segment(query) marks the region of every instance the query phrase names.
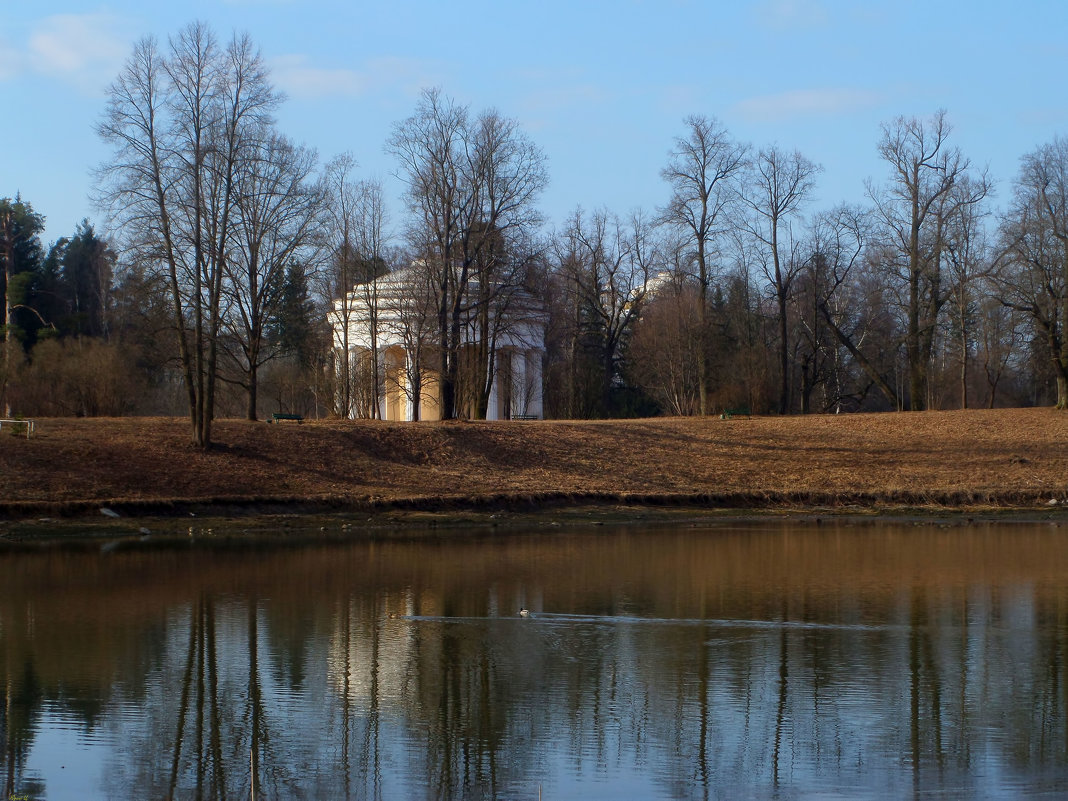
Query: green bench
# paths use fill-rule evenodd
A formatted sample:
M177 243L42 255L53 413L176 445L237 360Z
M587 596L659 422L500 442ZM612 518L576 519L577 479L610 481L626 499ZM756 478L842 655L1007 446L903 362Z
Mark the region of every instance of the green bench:
M279 413L274 413L272 416L274 422L291 422L302 423L304 419L302 415L297 414Z
M735 417L743 416L747 418L751 418L750 410L747 406L724 409L720 416L720 420L729 420Z

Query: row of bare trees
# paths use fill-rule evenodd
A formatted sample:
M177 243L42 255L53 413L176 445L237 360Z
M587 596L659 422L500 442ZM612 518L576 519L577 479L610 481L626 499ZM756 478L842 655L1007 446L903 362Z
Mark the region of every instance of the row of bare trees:
M495 160L495 179L515 191L516 205L499 204L477 168L489 141L468 129L467 114L435 91L425 94L415 115L397 126L389 147L399 158L409 191L408 261L420 265L432 298L434 335L426 341L441 360L443 415L484 416L485 407L459 405L461 335L475 311L493 308L470 288L534 287L545 312L547 410L558 416L593 416L653 412L708 414L727 405L781 413L870 408L913 409L976 404L1045 402L1044 387L1056 385L1055 403L1064 406L1065 212L1068 202L1062 179L1068 159L1058 141L1029 155L1015 184L1015 203L997 219L988 208L992 180L953 145L946 112L926 118L898 118L883 126L877 147L889 171L885 182L868 182L869 205L812 212L809 207L820 168L798 152L775 147L753 149L733 140L719 122L692 116L671 150L663 175L671 190L670 201L654 215L578 209L557 230L538 239L534 197L544 180L540 159ZM484 266L485 253L516 252L515 241L523 243L522 269L501 277ZM505 153L536 153L510 122ZM503 236L519 232L523 236L501 246Z
M669 202L654 213L575 210L554 232L545 232L537 200L548 179L545 156L515 121L491 109L477 114L435 89L424 92L411 116L397 123L386 145L404 185L407 213L392 234L381 183L356 178L356 160L344 155L319 169L315 153L283 137L272 116L281 99L249 39L238 35L222 46L207 27L194 23L162 46L151 38L140 42L112 87L99 131L114 153L99 175L100 195L121 230L122 261L165 283L177 357L196 444L209 444L218 381L237 384L247 396L247 417L256 418L260 368L294 345L283 321L287 304L312 308L300 291L316 296L319 320L333 323L333 346L320 334L311 371L334 382L315 391L341 416L379 416L390 373L379 355L383 307L378 278L407 274L410 291L390 296L390 319L405 319L405 387L418 411L426 368L435 373L440 417L485 417L495 372L494 347L510 317L535 315L545 329L545 411L561 417L642 413L709 414L728 406L783 413L869 408L921 409L938 406L1045 400L1044 387L1056 385L1056 405L1068 405L1068 347L1062 330L1068 310L1068 149L1059 139L1024 157L1010 205L996 218L989 208L992 180L954 145L946 113L885 123L876 146L888 169L885 181L868 183L868 205L813 211L811 204L820 167L795 150L743 145L713 118L692 116L670 149L662 175L670 190ZM358 348L349 340L356 314L370 338Z
M801 154L770 146L755 151L733 140L717 120L692 116L672 149L662 175L672 189L669 203L643 233L633 227L635 259L620 329L602 328L601 386L637 389L662 412L708 415L718 407L746 406L777 413L866 408L922 409L974 403L979 392L988 406L1007 390L1005 403L1043 402L1046 387L1057 387L1051 402L1066 405L1064 321L1068 302L1068 149L1058 140L1024 157L1011 206L996 219L987 205L992 180L952 144L948 117L942 110L928 118L898 118L883 126L877 148L889 170L884 183L868 182L869 205L812 212L808 209L819 168ZM579 214L556 237L554 269L562 287L574 276L582 221ZM617 272L598 279L598 296L586 298L585 311L595 317L619 279ZM553 408L572 414L586 413L571 390L559 394ZM596 414L627 412L604 397ZM556 309L557 325L565 326L571 311ZM580 361L571 354L570 376L580 371ZM587 264L599 264L595 251L587 247Z

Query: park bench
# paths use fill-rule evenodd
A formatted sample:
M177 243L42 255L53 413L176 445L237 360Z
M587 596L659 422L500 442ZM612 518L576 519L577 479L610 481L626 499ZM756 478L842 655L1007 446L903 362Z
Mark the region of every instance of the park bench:
M286 413L274 413L272 416L274 422L290 422L303 423L303 415Z
M20 434L25 431L27 439L35 432L35 421L31 419L0 419L0 431L6 425L13 429L13 433ZM23 427L21 430L19 427Z
M510 420L526 421L537 420L539 419L537 415L519 414L514 414L510 416Z
M747 406L724 409L720 416L720 419L725 420L729 420L735 417L743 416L747 418L751 418L750 410Z

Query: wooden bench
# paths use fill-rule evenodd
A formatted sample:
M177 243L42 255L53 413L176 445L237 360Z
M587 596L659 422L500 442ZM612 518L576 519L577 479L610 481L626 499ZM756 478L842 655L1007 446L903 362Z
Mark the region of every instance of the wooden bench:
M274 422L291 422L302 423L304 419L302 415L285 413L274 413L272 416Z
M18 434L22 433L18 427L20 426L24 427L27 439L31 437L35 430L35 421L31 419L17 420L19 419L0 419L0 431L5 424L14 429L14 433Z
M541 419L536 415L514 414L510 416L510 420L525 421L529 421Z
M722 420L729 420L735 417L743 416L747 418L751 417L749 407L742 407L730 408L726 409L721 413L720 418Z

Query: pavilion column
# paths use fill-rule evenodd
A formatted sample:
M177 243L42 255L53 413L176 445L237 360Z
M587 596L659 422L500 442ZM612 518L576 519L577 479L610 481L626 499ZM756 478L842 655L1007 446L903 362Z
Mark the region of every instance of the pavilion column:
M531 349L524 352L525 383L523 385L524 396L527 400L527 414L540 419L544 417L542 385L542 351L538 349Z
M527 389L527 373L526 356L524 351L513 351L511 360L510 391L510 409L512 418L518 415L530 415L528 408L530 404L530 398Z
M416 405L420 399L413 397L412 388L410 384L409 379L415 366L411 355L408 348L403 348L404 360L403 372L401 378L404 388L403 397L405 400L405 414L403 418L406 421L412 421L414 417Z

